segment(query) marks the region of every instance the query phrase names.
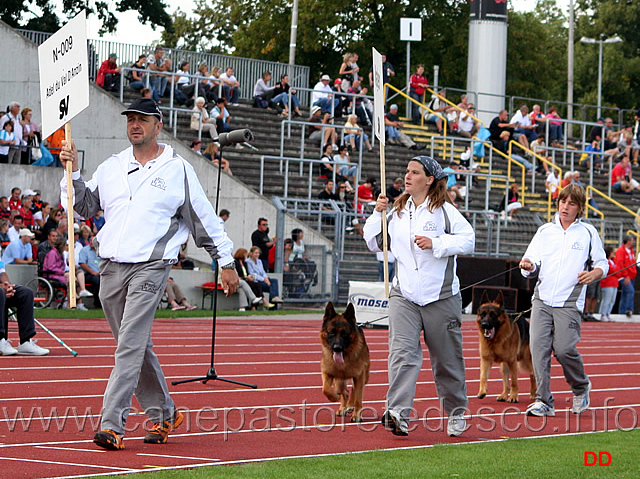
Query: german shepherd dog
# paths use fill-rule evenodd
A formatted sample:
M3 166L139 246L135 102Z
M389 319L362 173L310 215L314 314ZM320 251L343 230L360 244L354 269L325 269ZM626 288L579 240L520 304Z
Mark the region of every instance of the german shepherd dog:
M477 314L477 325L479 332L479 339L481 363L480 388L477 397L481 399L487 395L487 382L492 363L499 362L503 381L503 390L497 401L518 402L518 365L530 374L530 399L535 400L537 386L533 370L532 360L529 343L529 324L524 318L520 317L515 322L510 320L503 308L503 295L501 291L494 302L490 302L486 291L484 291L481 299L482 303ZM511 387L508 380L509 372L511 376Z
M370 367L369 351L363 332L356 323L354 306L350 303L343 314L338 314L335 310L333 304L329 302L326 308L320 335L323 351L321 366L323 381L323 393L332 402L342 402L336 414L342 416L352 413L351 421L358 422L362 420L362 406L364 385L369 381ZM347 386L349 378L353 381L352 391L350 396Z

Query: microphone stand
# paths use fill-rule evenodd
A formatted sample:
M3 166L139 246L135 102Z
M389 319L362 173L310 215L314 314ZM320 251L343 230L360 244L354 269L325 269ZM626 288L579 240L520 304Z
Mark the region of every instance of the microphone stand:
M211 380L216 380L256 389L259 387L255 384L251 384L233 380L226 378L219 377L215 369L214 363L215 343L217 315L218 284L219 262L216 260L215 271L216 286L213 293L212 329L211 358L210 367L205 376L176 381L172 381L172 385L177 385L187 383L200 381L204 384ZM219 150L220 156L216 192L215 211L217 215L222 171L222 152L223 148L221 144Z

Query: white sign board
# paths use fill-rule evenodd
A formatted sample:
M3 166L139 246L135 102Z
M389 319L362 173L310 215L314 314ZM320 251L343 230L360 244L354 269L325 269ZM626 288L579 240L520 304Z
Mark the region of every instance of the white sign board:
M356 321L360 324L370 321L372 326L383 326L388 327L389 323L388 317L389 311L389 301L385 295L385 287L384 282L375 282L349 281L349 300L354 306L356 313Z
M376 137L383 147L385 144L384 106L383 75L382 55L374 48L372 48L373 60L373 76L374 98L374 129Z
M400 18L400 41L422 41L422 23L421 18Z
M43 139L50 135L82 111L89 106L89 86L86 25L86 14L84 9L38 48L40 80L42 127Z

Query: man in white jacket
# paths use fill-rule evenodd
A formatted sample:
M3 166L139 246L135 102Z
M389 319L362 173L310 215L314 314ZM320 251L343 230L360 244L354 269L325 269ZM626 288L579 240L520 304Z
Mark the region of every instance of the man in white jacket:
M169 146L156 142L162 127L162 114L152 99L139 99L131 104L122 114L127 116L127 134L132 146L108 159L99 166L90 181L84 182L80 176L76 147L65 142L59 158L64 162L72 161L75 212L88 218L100 209L104 211L105 224L94 240L98 254L102 258L100 299L116 342L115 363L104 395L102 421L102 430L95 435L94 442L101 447L112 450L124 449L123 435L134 393L154 425L144 438L145 443L160 444L166 442L168 434L182 423L183 416L171 399L159 361L152 348L151 331L155 311L164 291L171 265L177 262L179 249L191 232L197 245L205 248L222 267L222 282L228 295L235 293L239 282L232 255L233 246L198 180L193 168ZM62 204L66 204L66 177L61 181Z
M555 416L554 399L550 389L550 371L552 350L563 369L564 375L573 392L572 412L579 415L589 407L591 383L584 370L583 362L576 346L580 339L581 315L584 306L586 285L598 280L608 272L608 264L598 232L592 225L582 222L580 218L584 212L586 201L585 191L580 185L570 184L561 191L558 197L558 211L553 220L539 228L527 249L519 265L525 278L536 273L539 278L534 290L530 332L530 344L537 387L535 402L528 407L526 414L536 416Z

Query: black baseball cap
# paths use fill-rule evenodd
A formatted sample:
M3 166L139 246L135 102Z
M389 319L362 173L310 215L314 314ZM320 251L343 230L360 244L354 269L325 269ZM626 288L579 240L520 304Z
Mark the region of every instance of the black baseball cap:
M162 121L162 113L156 103L152 99L146 98L141 98L131 103L128 108L121 113L123 115L130 113L140 113L144 115L155 116L157 117L159 121Z

